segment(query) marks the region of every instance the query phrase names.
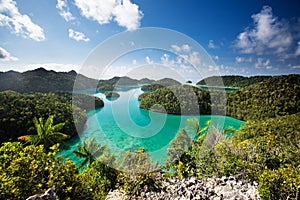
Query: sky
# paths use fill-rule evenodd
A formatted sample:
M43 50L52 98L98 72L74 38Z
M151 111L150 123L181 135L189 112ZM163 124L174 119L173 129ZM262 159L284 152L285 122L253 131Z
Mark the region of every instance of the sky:
M173 66L172 70L179 74L190 73L186 78L194 74L190 66L200 65L207 71L217 71L222 75L242 75L246 76L259 75L274 75L300 73L300 2L296 0L244 0L189 0L185 1L179 0L89 0L0 0L0 71L6 71L13 70L22 72L42 67L49 70L63 71L75 70L79 73L86 65L87 61L98 48L103 48L101 44L119 34L126 33L130 34L148 27L157 27L180 33L186 36L187 40L170 42L162 51L156 48L129 52L111 61L110 66L103 77L108 78L118 75L137 74L138 66L149 68L149 73L161 71L165 67ZM214 63L208 64L203 63L206 51ZM199 52L197 47L187 42L193 40L201 46L204 52ZM155 41L160 34L140 37ZM110 52L119 47L118 45L104 49ZM99 59L109 57L104 52ZM136 66L133 71L128 69L129 66ZM130 42L129 46L137 44L131 41L125 41ZM167 41L175 38L166 38Z

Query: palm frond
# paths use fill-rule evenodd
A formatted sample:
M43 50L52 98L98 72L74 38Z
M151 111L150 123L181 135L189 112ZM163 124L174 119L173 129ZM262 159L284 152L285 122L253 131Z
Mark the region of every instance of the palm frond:
M55 132L61 130L65 124L66 123L61 123L57 124L51 127L52 128L48 131L52 131Z
M87 155L79 151L74 150L72 151L75 155L76 156L80 158L85 158L86 156Z
M82 163L81 162L80 168L82 168L86 165L89 160L87 157Z
M43 127L45 131L51 131L51 129L53 126L52 127L53 123L53 117L54 119L53 115L50 115L46 121ZM41 123L43 124L42 121Z

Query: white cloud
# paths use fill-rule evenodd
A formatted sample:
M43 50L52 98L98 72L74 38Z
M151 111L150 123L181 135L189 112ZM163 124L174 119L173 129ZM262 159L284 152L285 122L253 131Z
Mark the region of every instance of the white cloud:
M269 59L258 58L255 64L255 67L258 68L272 69L273 67L270 65L271 63Z
M83 41L87 42L91 40L82 33L77 31L72 30L74 29L69 29L69 38L71 38L77 41Z
M148 65L149 64L153 64L154 63L150 58L149 56L146 56L145 59Z
M251 63L252 61L252 57L249 57L248 59L244 57L240 57L238 56L236 57L235 58L235 62L238 63L242 63L247 62Z
M191 48L188 44L183 44L185 45L182 45L181 49L186 52L190 52Z
M15 57L10 55L10 53L6 50L0 47L0 60L3 61L16 61L19 59Z
M171 47L174 51L179 52L181 51L181 47L180 47L177 45L171 45Z
M300 65L295 65L290 67L293 69L300 69Z
M291 66L290 68L295 69L300 69L300 65L293 65L295 66Z
M219 60L219 56L217 54L216 56L212 56L213 59L217 61Z
M297 48L294 55L295 57L300 56L300 42L297 43Z
M178 64L180 63L176 62L172 59L169 58L171 57L167 54L164 54L161 58L161 63L165 66L173 66L174 64ZM181 62L180 60L179 62Z
M239 34L236 41L235 46L241 50L241 52L246 54L253 53L260 55L263 54L276 54L286 52L290 47L292 43L292 36L286 23L274 16L273 17L272 8L268 6L264 6L260 13L252 15L252 17L254 24L254 28L252 29L248 27L245 31Z
M137 60L135 58L133 61L132 59L132 64L135 65L137 64Z
M183 60L183 62L187 64L191 64L195 66L197 66L201 64L201 59L199 53L200 52L192 51L191 47L187 44L183 44L182 46L175 45L171 45L171 50L175 51L176 55L177 53L179 57L178 60L178 62L182 62L182 58Z
M117 22L119 26L122 26L127 28L127 30L133 30L137 29L140 25L140 21L143 16L142 12L140 11L138 6L137 5L130 2L130 0L123 0L122 4L118 4L114 9L113 13L115 17L115 21Z
M9 27L14 34L20 35L25 38L29 38L34 40L37 41L41 41L45 40L44 30L39 26L31 21L30 17L27 15L21 14L18 9L16 5L16 2L12 0L1 0L0 3L0 26L5 26Z
M68 6L67 4L67 0L57 0L56 8L59 10L59 14L68 22L69 21L75 20L75 18L70 11Z
M217 48L217 46L215 45L213 40L209 40L208 47L208 48L213 49Z
M138 6L129 0L103 0L93 1L79 0L75 0L75 5L81 10L81 15L89 19L97 21L100 25L110 23L113 19L117 22L119 26L125 27L128 30L133 30L137 29L140 25L140 20L142 19L143 15Z
M188 62L195 66L197 66L201 64L201 59L199 55L199 52L196 52L194 51L188 55L187 60Z
M208 71L212 72L219 71L219 66L208 65L210 66L208 66Z

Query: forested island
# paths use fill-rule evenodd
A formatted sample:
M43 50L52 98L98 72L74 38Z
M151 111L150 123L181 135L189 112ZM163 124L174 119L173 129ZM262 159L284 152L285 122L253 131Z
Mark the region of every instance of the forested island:
M257 83L261 82L271 77L272 76L253 76L249 77L237 76L214 76L203 79L195 84L197 85L202 85L215 86L234 87L241 88Z
M116 98L120 97L120 94L116 92L105 92L106 99L107 98Z
M257 182L260 199L299 199L300 173L300 75L287 75L270 77L260 76L253 77L227 76L223 77L225 87L239 87L239 90L228 93L215 90L205 90L189 85L182 84L175 80L165 79L154 81L147 79L116 78L99 81L71 72L61 73L40 69L23 73L13 72L0 73L0 90L0 143L0 199L23 199L35 194L41 194L55 185L58 199L105 199L109 191L117 189L125 192L128 197L139 197L148 192L164 193L163 185L172 180L204 180L208 177L231 177L244 182ZM113 88L117 85L146 84L142 89L146 92L139 96L140 108L153 111L179 115L211 115L213 107L215 112L246 121L239 130L229 130L235 133L229 138L225 130L221 130L207 122L204 127L193 117L187 120L187 126L181 129L172 140L167 151L168 158L163 166L159 166L151 161L147 148L125 153L119 160L105 144L99 144L93 139L82 142L73 153L83 160L79 167L70 159L63 160L61 156L57 155L64 143L73 138L83 129L87 118L87 112L105 106L103 100L90 95L70 93L76 76L81 76L83 83L81 89L98 88L102 85ZM121 171L113 168L114 164L124 167ZM190 138L187 132L195 132L195 138ZM107 96L116 96L112 91L108 91ZM206 78L207 82L213 83L214 78ZM63 88L61 83L67 83ZM204 85L203 79L199 84Z

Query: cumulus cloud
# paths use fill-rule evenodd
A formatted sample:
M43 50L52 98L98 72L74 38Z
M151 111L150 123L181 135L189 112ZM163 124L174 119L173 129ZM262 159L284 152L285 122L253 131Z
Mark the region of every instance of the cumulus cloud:
M188 63L193 65L196 66L201 64L201 59L199 54L200 53L196 51L192 51L191 47L187 44L183 44L182 46L175 45L171 45L171 50L175 51L175 53L179 55L178 62L183 62L187 64L189 64Z
M10 53L6 50L0 47L0 60L3 61L16 61L19 59L15 57L10 55Z
M293 66L289 67L292 69L300 69L300 65L295 65Z
M6 26L15 34L20 35L25 38L29 38L34 40L37 41L41 41L45 40L44 30L38 25L32 22L30 17L28 15L22 14L19 11L16 2L12 0L3 0L1 1L0 2L0 26Z
M212 56L213 59L217 61L219 60L219 56L217 54L216 56Z
M260 57L261 58L258 58L255 64L255 67L258 68L272 69L273 67L271 65L270 59L264 59Z
M178 64L180 63L176 63L174 59L170 59L170 55L166 54L164 54L161 58L161 63L165 66L173 66L174 64Z
M85 34L77 31L72 30L74 29L69 29L69 38L71 38L77 41L82 41L86 42L90 41L90 39L84 35Z
M130 0L122 0L124 1L120 4L119 4L114 8L113 13L115 17L115 21L117 22L119 26L122 26L127 28L127 30L133 30L137 29L140 25L140 21L143 15L141 11L139 11L139 7L135 4L131 3Z
M283 20L279 20L276 16L274 16L272 12L272 8L268 6L264 6L261 11L262 12L252 15L254 25L252 29L248 27L245 31L239 34L236 41L235 46L243 53L247 54L254 53L258 55L267 54L279 54L284 52L288 50L292 43L293 39L287 24Z
M241 57L237 56L236 58L235 56L235 62L237 63L239 63L250 62L248 63L252 62L252 57L247 58L243 57Z
M58 9L59 13L65 20L66 21L68 22L69 21L75 20L75 18L70 11L67 3L67 0L57 0L56 8Z
M143 13L139 9L138 5L133 3L129 0L111 0L93 1L79 0L75 0L75 5L81 10L81 15L89 19L97 21L100 25L109 23L113 20L117 22L119 26L125 27L128 30L133 30L137 29L140 25L140 21L143 17Z
M146 56L145 59L148 65L149 64L153 64L154 63L150 58L149 56Z
M208 48L213 49L217 48L217 46L215 45L213 40L209 40L208 47Z
M298 41L297 46L294 56L297 56L295 57L300 56L300 41L299 43Z

